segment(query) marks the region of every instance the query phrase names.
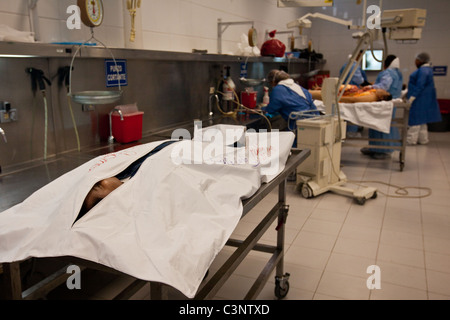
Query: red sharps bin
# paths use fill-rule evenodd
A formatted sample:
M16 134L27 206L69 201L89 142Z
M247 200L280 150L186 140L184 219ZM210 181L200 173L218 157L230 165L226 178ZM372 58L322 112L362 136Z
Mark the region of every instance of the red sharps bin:
M246 88L246 90L242 92L241 93L241 102L244 106L248 108L253 109L256 107L257 97L257 93L255 90L254 92L252 88Z
M118 106L113 109L110 114L111 118L112 134L115 140L120 143L127 143L140 140L142 137L142 130L143 116L144 112L139 112L136 104L135 104L133 105L128 105Z

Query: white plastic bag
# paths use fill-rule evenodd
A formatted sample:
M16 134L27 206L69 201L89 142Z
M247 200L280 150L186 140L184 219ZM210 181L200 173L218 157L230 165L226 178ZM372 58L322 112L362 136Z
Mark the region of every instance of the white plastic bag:
M247 56L260 56L260 51L258 47L257 46L251 47L249 44L248 35L242 33L241 38L241 42L237 44L238 48L236 52L236 55Z
M34 37L34 33L30 32L16 30L4 24L0 25L0 41L4 41L25 42L35 42Z

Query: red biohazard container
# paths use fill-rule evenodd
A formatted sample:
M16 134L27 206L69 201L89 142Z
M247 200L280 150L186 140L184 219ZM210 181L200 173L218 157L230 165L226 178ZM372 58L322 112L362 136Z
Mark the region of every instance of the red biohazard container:
M257 92L252 92L245 91L241 92L241 102L244 106L248 108L253 109L256 107L257 97Z
M138 112L123 114L123 120L121 120L121 116L117 113L112 114L111 120L112 128L112 133L116 141L120 143L127 143L137 141L142 138L142 128L143 116L144 112Z

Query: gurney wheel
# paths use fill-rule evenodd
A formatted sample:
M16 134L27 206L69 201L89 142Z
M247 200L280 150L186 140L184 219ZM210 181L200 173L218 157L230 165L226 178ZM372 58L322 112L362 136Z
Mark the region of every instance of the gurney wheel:
M288 293L289 289L289 283L288 281L284 281L284 287L281 286L279 282L276 283L275 290L275 295L278 299L282 299L286 297Z
M355 202L360 205L364 205L366 201L366 198L362 197L357 197L356 199L355 197Z

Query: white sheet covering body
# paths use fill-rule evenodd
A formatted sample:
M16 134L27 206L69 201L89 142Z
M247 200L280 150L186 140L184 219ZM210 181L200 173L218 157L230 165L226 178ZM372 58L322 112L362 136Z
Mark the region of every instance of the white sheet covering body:
M339 103L340 112L343 119L349 121L353 124L373 129L385 133L389 133L393 114L394 105L393 101L380 101L378 102L343 103ZM323 102L319 100L314 101L319 110L324 110L324 106Z
M74 256L105 265L140 279L164 283L174 287L190 298L194 297L205 274L215 257L223 247L238 223L242 213L242 200L251 196L258 190L264 177L261 165L245 163L241 164L217 163L211 164L177 163L172 159L174 148L191 147L196 143L204 148L211 147L209 142L195 142L190 140L174 143L145 160L136 175L111 193L79 220L74 223L86 194L97 181L118 174L135 160L146 154L163 141L155 142L134 147L95 158L67 173L37 191L24 201L0 214L0 262L12 262L34 257ZM279 153L273 152L271 157L279 157L281 165L276 169L282 171L294 138L293 133L283 132L280 137ZM227 148L222 156L237 151Z

